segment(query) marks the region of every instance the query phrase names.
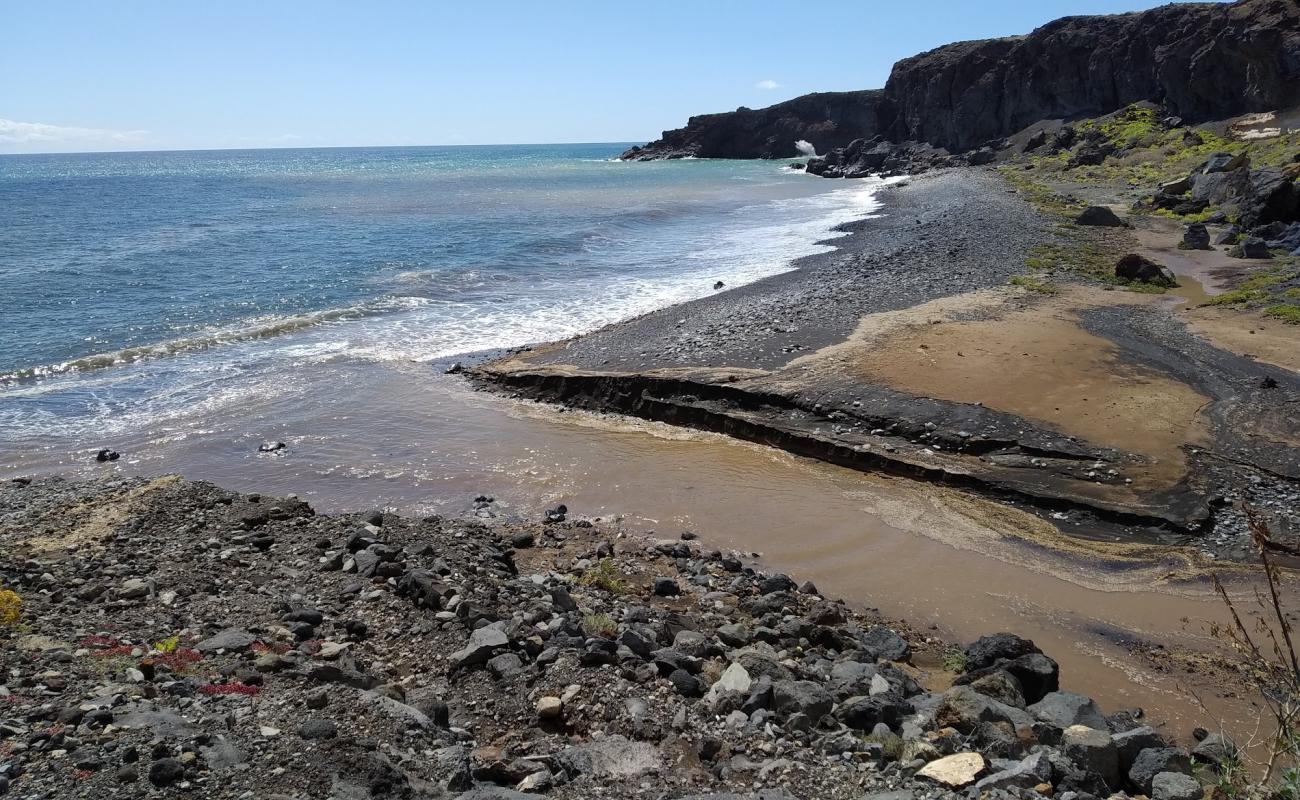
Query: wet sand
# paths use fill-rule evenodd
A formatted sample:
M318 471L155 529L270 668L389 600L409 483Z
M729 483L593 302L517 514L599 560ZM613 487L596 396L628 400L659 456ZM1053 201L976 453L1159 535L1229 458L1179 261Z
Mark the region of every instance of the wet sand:
M1204 562L1186 551L1070 540L1036 517L962 493L897 478L870 476L709 433L522 402L470 390L463 381L418 364L403 368L357 367L347 378L358 391L334 400L312 417L284 416L297 405L272 402L247 408L239 418L214 419L206 432L180 441L164 431L134 442L115 442L127 455L113 466L88 463L86 453L27 450L3 474L57 473L79 476L114 470L146 475L177 472L239 490L299 494L323 512L383 506L406 513L467 513L476 494L494 495L501 514L537 518L546 506L562 501L578 516L620 518L626 531L669 537L695 530L708 545L760 553L764 564L814 581L822 590L958 642L1004 628L1031 637L1062 663L1066 686L1086 690L1111 710L1138 705L1182 735L1206 719L1172 679L1129 651L1139 640L1193 650L1210 646L1203 620L1221 620L1222 610L1198 572ZM1212 687L1199 687L1226 724L1243 724L1252 714L1241 702L1215 699ZM289 445L279 456L255 453L262 439L282 439Z

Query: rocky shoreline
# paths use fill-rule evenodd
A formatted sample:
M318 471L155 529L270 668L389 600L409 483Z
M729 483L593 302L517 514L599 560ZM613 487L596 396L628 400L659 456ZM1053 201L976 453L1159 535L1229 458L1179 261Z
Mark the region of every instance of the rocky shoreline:
M813 585L754 568L743 554L718 552L693 539L637 541L597 520L573 519L560 507L532 521L497 518L491 498L480 498L475 519L408 519L381 512L326 517L296 499L239 494L168 476L72 483L52 478L0 486L0 585L22 597L21 618L0 629L0 794L13 797L526 797L780 798L1089 797L1144 794L1162 800L1192 800L1232 750L1214 734L1183 748L1166 741L1136 710L1102 709L1084 695L1061 691L1056 663L1023 638L999 632L957 649L819 594ZM917 668L913 652L939 653L950 672Z

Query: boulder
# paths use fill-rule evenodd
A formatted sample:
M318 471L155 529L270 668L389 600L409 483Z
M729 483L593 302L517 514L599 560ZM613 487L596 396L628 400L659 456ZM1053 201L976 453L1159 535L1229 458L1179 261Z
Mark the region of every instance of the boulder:
M724 692L736 692L747 696L754 682L749 673L740 662L732 662L718 679L710 688L704 699L711 704L716 703L719 696Z
M929 762L916 773L918 777L922 777L951 788L961 788L974 782L985 769L986 763L982 754L971 752L965 752L952 755Z
M1179 748L1167 747L1147 748L1140 752L1128 771L1128 777L1133 786L1144 794L1151 795L1152 783L1156 775L1165 772L1174 772L1191 775L1192 771L1191 761L1187 752Z
M1037 719L1062 729L1080 725L1102 731L1107 731L1105 718L1093 700L1085 696L1073 693L1060 691L1050 693L1041 700L1026 709Z
M798 713L804 714L815 723L830 712L834 705L833 697L821 684L810 681L782 680L774 683L772 689L772 710L784 716L788 716Z
M1177 772L1161 772L1154 777L1150 794L1151 800L1201 800L1204 795L1204 787L1192 776Z
M1236 200L1249 194L1251 190L1250 173L1245 167L1231 171L1225 171L1194 175L1190 198L1211 205L1217 205Z
M1236 243L1242 234L1241 228L1235 224L1227 226L1220 231L1214 239L1214 245L1231 245Z
M1265 240L1266 246L1270 249L1281 249L1293 255L1300 254L1300 222L1293 222L1286 226L1278 222L1257 230L1257 234Z
M249 648L256 641L256 637L243 630L231 628L224 630L217 634L196 644L195 648L199 653L210 654L218 651L241 652Z
M1185 228L1182 240L1178 245L1179 249L1198 250L1211 250L1210 237L1208 231L1203 223L1192 223Z
M1030 729L1034 719L1026 712L980 694L968 686L956 686L944 693L941 701L935 711L935 723L941 727L951 727L963 733L971 733L985 722L996 722L1005 723L1015 729Z
M1127 773L1140 753L1147 749L1164 747L1165 743L1160 735L1153 729L1149 727L1140 727L1125 732L1114 734L1113 738L1118 750L1121 770Z
M1045 783L1050 783L1053 775L1051 763L1045 752L1040 751L1030 755L1018 763L982 778L975 785L974 790L980 797L995 790L1022 789L1028 790Z
M1240 224L1247 228L1276 221L1288 222L1300 219L1300 191L1295 187L1294 174L1282 170L1267 168L1253 171L1249 173L1247 190L1238 201L1239 212L1238 217Z
M1035 703L1050 693L1059 690L1059 665L1051 658L1040 653L1029 653L1002 664L1001 668L1018 681L1026 703Z
M1231 255L1241 258L1250 259L1270 259L1272 255L1266 243L1263 239L1256 237L1248 237L1230 252Z
M1212 155L1201 168L1201 174L1209 174L1229 172L1249 166L1249 158L1244 154L1235 154L1220 152Z
M453 669L465 668L485 664L494 655L501 650L509 646L509 639L503 631L496 627L486 626L475 630L471 634L469 643L464 649L452 653L449 659Z
M860 637L859 641L863 649L877 660L898 661L905 661L912 655L908 642L889 628L878 626L868 631Z
M1232 740L1218 733L1210 733L1192 749L1191 754L1198 762L1208 763L1218 766L1234 761L1239 757L1238 749Z
M1080 725L1074 725L1065 729L1062 736L1061 746L1064 754L1072 763L1080 768L1097 775L1110 787L1118 787L1120 773L1118 749L1111 737L1106 731Z
M1028 654L1042 653L1040 649L1031 641L1010 633L1003 632L985 636L968 645L965 650L966 661L965 667L968 672L994 666L1001 660L1012 660Z
M971 682L970 687L981 694L1011 706L1022 709L1026 707L1026 701L1018 681L1008 673L1002 670L994 670Z
M1078 225L1108 227L1125 227L1126 223L1115 214L1110 208L1103 206L1088 206L1076 217L1075 221Z
M589 775L595 778L631 778L663 768L663 759L657 748L648 742L632 741L621 735L609 735L584 744L565 748L554 757L558 766L571 776Z
M882 724L891 729L897 729L903 718L912 712L912 708L902 696L893 692L886 692L875 695L850 697L835 707L834 717L845 725L858 730L871 731L878 725Z
M1120 258L1114 269L1116 277L1126 281L1146 283L1169 288L1177 286L1177 280L1170 270L1141 255L1129 254Z

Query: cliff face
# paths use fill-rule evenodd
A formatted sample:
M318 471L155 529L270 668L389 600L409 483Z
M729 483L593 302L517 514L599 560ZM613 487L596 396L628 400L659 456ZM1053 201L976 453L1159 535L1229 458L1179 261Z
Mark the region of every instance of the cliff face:
M805 138L821 152L856 139L882 134L894 141L916 140L960 152L1013 133L1041 119L1103 115L1140 100L1158 103L1170 114L1195 122L1300 105L1300 4L1295 0L1244 0L1231 4L1205 3L1170 5L1135 14L1060 18L1024 36L952 44L897 62L883 90L802 96L769 108L693 117L685 128L666 132L660 140L625 155L632 158L699 157L761 158L797 156L794 141Z
M854 139L883 132L881 110L887 107L881 89L867 91L814 93L758 110L742 108L735 111L690 117L685 128L665 132L660 140L628 151L623 157L645 160L694 156L720 158L781 158L799 155L794 142L804 139L815 144L819 152L829 148L845 146ZM892 120L892 115L885 118L885 124Z

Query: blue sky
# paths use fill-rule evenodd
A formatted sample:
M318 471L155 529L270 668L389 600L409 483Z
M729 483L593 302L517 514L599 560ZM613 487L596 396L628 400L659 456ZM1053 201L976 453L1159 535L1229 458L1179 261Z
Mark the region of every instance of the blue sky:
M880 87L895 60L951 41L1023 33L1059 15L1139 10L1160 4L1150 0L1008 0L903 2L726 0L597 2L475 0L471 2L242 2L0 0L0 152L647 140L699 113L768 105L806 92Z

